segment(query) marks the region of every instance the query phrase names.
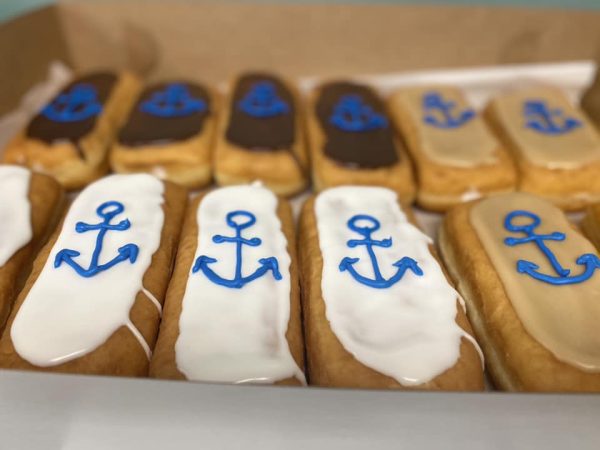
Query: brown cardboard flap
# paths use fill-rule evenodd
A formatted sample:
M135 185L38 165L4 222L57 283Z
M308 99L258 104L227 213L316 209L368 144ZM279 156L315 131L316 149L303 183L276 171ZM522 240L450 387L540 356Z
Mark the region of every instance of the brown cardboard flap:
M49 63L55 59L69 63L70 59L67 50L67 46L62 34L60 25L55 7L47 7L10 21L0 27L0 115L12 110L18 105L21 95L34 84L46 78Z
M189 2L100 1L98 2L65 1L59 6L68 43L77 68L88 69L106 63L119 66L131 66L142 72L151 72L153 78L184 76L212 82L222 80L243 69L254 68L276 69L289 75L342 76L348 74L382 73L413 69L584 59L592 56L600 41L600 13L585 11L476 7L384 5L340 5Z
M289 76L313 75L328 77L382 73L432 68L576 60L592 57L600 46L600 12L585 11L476 7L385 5L351 5L281 4L187 1L90 1L64 0L56 6L43 9L0 26L0 114L15 107L20 95L35 82L42 79L51 59L61 59L82 71L100 68L129 68L152 79L183 77L206 82L221 81L240 71L254 68L279 71Z

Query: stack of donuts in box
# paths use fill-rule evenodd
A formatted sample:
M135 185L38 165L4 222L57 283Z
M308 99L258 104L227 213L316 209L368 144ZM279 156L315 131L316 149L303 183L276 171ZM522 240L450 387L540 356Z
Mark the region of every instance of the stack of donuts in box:
M97 72L81 76L62 89L5 148L0 175L0 368L219 382L433 390L484 390L484 368L496 389L515 391L600 391L600 179L600 80L576 106L557 88L542 84L509 90L493 98L482 112L474 110L461 90L449 85L402 87L384 98L372 86L339 79L321 83L304 97L291 81L269 72L247 72L233 79L224 93L192 81L168 80L145 86L131 73ZM418 227L412 204L444 215L435 242ZM313 187L297 221L288 199ZM587 210L580 227L569 221L564 211Z

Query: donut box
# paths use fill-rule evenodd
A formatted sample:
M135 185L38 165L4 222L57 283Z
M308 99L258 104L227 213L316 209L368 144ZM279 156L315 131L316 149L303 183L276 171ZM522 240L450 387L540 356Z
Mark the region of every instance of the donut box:
M576 438L579 449L594 441L593 419L600 407L598 394L520 394L499 391L596 392L595 295L576 287L596 283L596 210L579 211L596 203L592 158L597 138L592 124L574 108L594 79L594 13L536 11L536 30L531 29L531 10L341 5L153 4L140 9L138 2L66 2L18 18L0 28L1 42L22 42L0 49L5 59L0 90L0 140L7 169L3 177L14 228L5 229L20 259L11 263L16 306L0 311L7 330L0 341L0 388L10 448L80 446L99 448L133 437L146 449L167 445L166 436L179 429L181 445L193 446L199 433L213 446L234 448L258 436L267 448L304 446L344 432L353 446L376 441L386 448L399 442L433 449L441 435L453 445L474 449L473 430L494 445L519 448L526 441L557 449ZM475 142L481 152L455 152L444 130L456 130L452 143ZM527 139L514 131L516 114L526 118ZM474 36L466 18L496 32ZM71 111L60 102L96 98ZM532 292L543 292L547 310L531 302ZM569 184L554 180L556 168L571 173ZM506 435L518 417L532 423ZM29 264L32 273L18 276L18 266ZM426 423L436 423L436 433L427 433ZM265 322L276 332L265 338ZM41 432L27 434L25 423Z

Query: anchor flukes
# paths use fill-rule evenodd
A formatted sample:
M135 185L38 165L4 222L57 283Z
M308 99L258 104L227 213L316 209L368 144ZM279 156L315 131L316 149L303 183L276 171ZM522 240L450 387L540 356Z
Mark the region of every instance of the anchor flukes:
M593 254L582 254L576 261L577 264L581 265L585 265L589 267L600 268L600 258Z
M359 258L344 257L339 265L339 269L341 272L348 271L352 276L356 280L363 284L373 288L382 289L390 287L402 279L407 270L411 270L416 276L423 276L423 271L418 265L417 261L409 257L403 257L392 265L398 269L394 275L391 278L387 279L377 275L374 279L368 278L358 273L354 267L354 264L359 261Z
M536 264L530 261L523 260L519 260L518 262L517 260L517 272L519 273L523 273L530 274L534 272L538 269L539 269L539 265Z
M200 255L196 260L194 265L192 269L192 273L195 273L207 267L207 265L213 263L217 261L216 259L205 255Z
M262 276L271 271L275 280L281 280L282 276L279 271L278 260L274 257L259 258L258 262L260 267L251 274L247 276L243 276L243 272L242 249L244 245L255 247L261 246L262 241L259 237L254 237L249 239L242 237L242 230L249 228L256 223L256 217L251 212L240 210L228 213L226 217L226 222L229 227L233 228L236 232L235 236L214 235L212 241L217 244L230 243L234 243L236 247L236 267L234 277L230 280L219 275L208 266L211 264L217 262L217 259L206 255L200 255L196 260L192 269L192 273L202 272L208 279L214 283L225 287L239 289L243 287L248 283Z
M214 283L225 287L239 289L243 287L248 283L256 279L261 277L265 274L270 271L273 273L273 277L277 280L281 280L282 276L279 270L278 263L275 257L262 258L258 260L260 267L252 274L246 277L236 277L232 279L227 279L220 276L209 267L209 265L217 261L216 259L205 255L202 255L197 258L192 270L192 274L201 271L206 275L206 277Z
M476 115L474 110L471 109L457 110L457 103L453 101L446 101L439 92L427 92L423 97L423 108L425 112L423 119L425 123L434 127L450 129L459 127L473 119Z
M282 276L279 270L278 262L276 258L274 257L270 257L266 258L263 258L259 259L259 263L265 268L265 272L270 270L273 274L273 277L277 280L281 280Z
M409 257L404 257L392 265L402 270L403 275L405 271L410 269L414 273L419 276L423 276L423 271L418 265L417 261Z
M111 260L104 264L99 264L100 255L102 251L103 243L105 234L109 231L123 231L129 229L131 225L128 219L123 220L117 224L111 224L110 221L117 215L124 211L124 204L114 201L110 201L102 204L96 210L97 214L104 219L102 223L90 224L83 222L78 222L75 227L76 233L85 233L91 231L98 231L98 236L96 242L96 246L93 251L89 267L86 269L74 260L74 258L80 256L81 252L71 249L62 249L56 255L54 262L54 267L57 268L65 263L72 267L78 274L84 277L92 277L101 272L108 269L121 262L129 260L132 264L136 261L139 252L139 248L136 244L130 243L124 245L118 249L118 255Z
M541 267L532 261L524 260L517 260L516 267L518 273L525 274L540 281L555 285L566 285L580 283L589 279L600 266L600 259L594 254L583 254L576 259L576 265L585 266L584 272L578 275L571 275L571 270L562 267L556 256L545 243L545 241L566 241L566 234L559 232L555 232L548 234L539 234L534 231L541 223L541 218L532 212L524 210L515 210L508 214L505 219L504 226L508 231L524 233L525 237L508 237L503 240L506 245L512 247L529 243L535 244L553 269L556 275L543 274L537 270ZM516 224L512 222L514 218L529 219L529 223Z
M137 245L133 244L126 244L118 249L118 252L123 261L128 260L133 264L136 260L139 253L139 249Z
M581 274L573 276L554 276L545 274L538 272L539 267L540 266L530 261L522 260L517 261L517 271L520 273L526 274L538 280L557 285L567 285L580 283L587 280L594 274L595 270L600 268L600 260L595 254L584 254L577 258L576 263L578 265L585 266L585 270Z
M64 262L69 264L73 262L72 258L79 256L80 252L75 250L67 249L63 249L57 253L54 262L54 267L57 268Z
M339 270L342 272L347 270L354 264L359 261L359 258L356 258L344 257L340 263L339 266Z
M347 246L352 249L362 245L366 248L370 258L374 276L373 278L368 278L362 275L354 268L354 264L359 261L359 258L353 257L344 257L341 261L338 267L341 272L347 271L355 280L367 286L380 289L389 287L399 281L403 277L407 270L411 270L416 276L422 276L423 272L415 260L409 257L403 257L392 265L398 269L390 279L386 279L382 276L377 259L373 251L373 247L389 248L392 246L392 237L379 240L372 238L372 233L380 229L381 224L375 217L364 214L357 214L350 219L347 223L348 228L363 236L363 239L352 239L347 241Z

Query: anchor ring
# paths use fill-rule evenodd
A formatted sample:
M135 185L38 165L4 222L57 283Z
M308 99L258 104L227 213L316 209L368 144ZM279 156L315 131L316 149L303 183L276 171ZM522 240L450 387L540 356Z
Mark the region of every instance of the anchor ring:
M505 228L510 231L514 232L518 232L533 233L533 230L539 226L541 222L540 217L535 214L528 211L522 210L515 210L506 216L504 224ZM531 219L531 223L521 225L513 224L513 219L520 217L525 217Z
M96 211L99 216L105 219L109 220L118 214L124 211L124 206L122 203L115 201L110 201L103 203L98 207Z
M359 214L352 217L347 223L348 228L364 236L368 235L376 231L380 228L380 222L375 218L369 215L363 214ZM358 223L362 221L365 222L370 223L370 225L366 225L360 226Z
M237 210L238 211L233 211L227 214L226 219L227 224L232 228L241 230L249 227L253 225L256 221L255 215L247 211ZM240 221L236 222L235 218L239 217L248 219L245 221Z

